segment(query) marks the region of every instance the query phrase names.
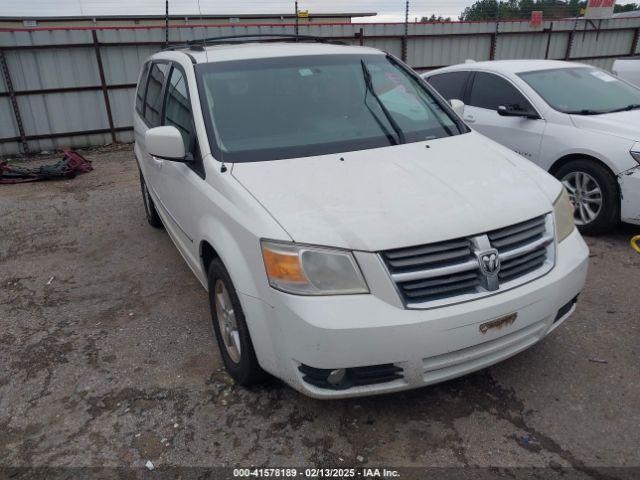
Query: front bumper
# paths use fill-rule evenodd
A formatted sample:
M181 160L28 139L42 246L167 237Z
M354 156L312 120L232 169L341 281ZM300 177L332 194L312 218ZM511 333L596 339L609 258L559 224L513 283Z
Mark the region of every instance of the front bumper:
M640 166L639 166L618 174L618 179L621 196L621 221L634 224L640 224Z
M492 365L533 345L564 321L574 311L572 307L558 319L558 312L582 291L586 279L589 250L577 230L558 246L555 267L545 276L509 291L465 303L427 310L406 310L381 299L375 295L359 295L316 298L290 295L275 291L271 305L252 297L241 296L246 316L251 319L259 315L270 327L270 339L253 338L254 342L271 341L274 345L270 349L256 348L260 362L272 373L302 393L317 398L338 398L383 393L415 388L447 380ZM299 369L301 364L318 369L336 369L392 364L403 369L400 377L384 383L354 386L345 390L320 388L305 381ZM481 332L479 325L517 312L517 319L511 324ZM276 358L262 362L260 350L273 351Z

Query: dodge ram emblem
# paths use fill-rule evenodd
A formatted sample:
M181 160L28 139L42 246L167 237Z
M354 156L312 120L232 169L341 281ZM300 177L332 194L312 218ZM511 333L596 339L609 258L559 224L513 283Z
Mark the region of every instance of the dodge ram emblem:
M499 273L501 264L498 252L496 249L492 249L477 253L477 256L482 273L487 276L495 276Z

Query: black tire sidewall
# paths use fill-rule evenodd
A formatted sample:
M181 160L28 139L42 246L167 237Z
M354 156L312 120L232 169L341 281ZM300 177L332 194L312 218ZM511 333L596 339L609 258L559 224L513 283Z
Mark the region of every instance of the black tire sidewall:
M583 233L588 235L592 235L604 233L612 229L619 221L619 214L620 208L618 187L614 176L610 173L608 169L593 160L587 159L571 160L556 171L556 177L561 181L567 174L575 172L580 172L588 174L597 182L602 194L603 203L600 211L595 220L586 225L578 226L579 230Z
M147 220L150 225L155 228L162 228L163 224L161 219L158 214L153 201L150 196L146 182L142 173L139 169L141 192L143 198L143 203Z
M209 298L212 323L221 356L228 372L239 384L247 386L262 381L266 375L259 365L257 360L243 311L234 286L226 269L219 259L213 259L209 267L208 274ZM241 354L239 363L234 362L230 357L224 344L218 323L215 305L215 285L217 280L221 280L227 290L233 307L241 345Z

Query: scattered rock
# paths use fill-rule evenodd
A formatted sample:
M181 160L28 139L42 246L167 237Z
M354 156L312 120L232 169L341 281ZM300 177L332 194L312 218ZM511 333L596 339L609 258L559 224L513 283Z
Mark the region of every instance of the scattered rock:
M154 464L150 461L152 460L147 460L146 464L145 462L145 466L149 471L153 471L155 468Z

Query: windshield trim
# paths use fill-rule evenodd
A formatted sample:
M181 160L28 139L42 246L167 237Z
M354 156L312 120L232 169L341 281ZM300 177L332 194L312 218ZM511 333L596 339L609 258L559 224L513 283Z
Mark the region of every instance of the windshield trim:
M375 58L373 59L385 58L398 68L402 70L416 82L416 87L421 89L437 104L456 126L459 132L448 133L445 138L468 133L471 131L466 125L455 113L449 104L440 97L430 85L415 72L395 57L382 53L366 54L305 55L247 59L205 63L195 65L196 81L202 116L207 134L211 153L214 159L223 163L245 163L267 161L274 161L322 155L339 155L344 153L397 146L389 143L387 136L309 145L282 147L271 149L246 150L239 152L225 152L221 150L213 123L213 119L208 107L204 82L204 74L216 71L225 71L233 68L233 66L250 62L267 64L271 62L286 61L296 62L309 57L354 57L358 59ZM415 135L408 133L406 143L414 143L433 140L418 140ZM274 155L273 151L278 151L278 155Z
M603 72L609 75L613 76L612 74L601 69L595 67L576 65L578 66L567 67L563 67L548 69L542 69L519 72L516 73L519 79L535 92L545 103L555 111L569 115L594 116L620 112L625 110L618 109L598 111L589 109L575 110L561 109L553 104L537 89L526 80L523 76L528 74L544 72L550 72L566 70L579 70ZM618 77L614 78L637 90L640 90L638 87Z

